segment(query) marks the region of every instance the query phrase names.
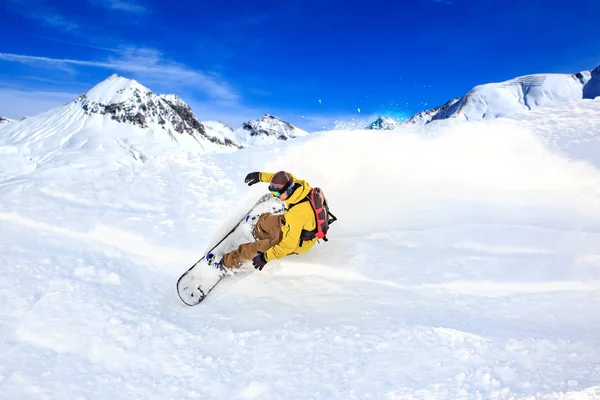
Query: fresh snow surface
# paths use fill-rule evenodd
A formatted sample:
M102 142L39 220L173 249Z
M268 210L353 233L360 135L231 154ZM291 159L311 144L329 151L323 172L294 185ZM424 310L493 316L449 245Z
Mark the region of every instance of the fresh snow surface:
M102 138L74 136L53 138L51 126L28 137L0 126L0 388L0 399L598 399L600 391L600 100L586 100L531 112L509 119L473 122L441 121L423 127L407 126L391 131L329 131L227 154L196 155L172 150L140 161L108 144L101 152ZM250 268L222 281L203 303L190 309L181 302L174 289L177 278L202 255L256 199L266 192L265 184L247 187L242 180L249 171L287 169L323 189L338 220L331 228L330 242L318 244L310 253L269 263L261 273Z

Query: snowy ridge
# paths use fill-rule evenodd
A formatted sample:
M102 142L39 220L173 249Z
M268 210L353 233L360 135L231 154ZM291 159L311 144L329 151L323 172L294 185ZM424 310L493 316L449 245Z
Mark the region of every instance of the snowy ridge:
M237 142L245 146L270 144L295 138L308 135L309 133L296 127L289 123L269 114L266 114L258 120L252 120L243 124L235 130Z
M4 117L0 117L0 124L7 123L15 122L14 120Z
M502 82L484 84L475 87L463 97L453 99L439 107L418 113L403 123L410 124L427 124L433 121L451 118L461 120L474 120L491 119L510 116L525 111L541 107L546 107L566 102L584 99L592 99L600 95L600 66L592 71L585 71L575 74L536 74L519 77Z
M220 121L215 121L209 120L207 121L202 121L202 125L203 124L208 135L223 137L232 141L233 142L237 142L237 137L234 131L234 129Z
M174 94L168 94L166 95L162 94L157 96L160 96L158 97L166 101L170 104L179 107L186 107L187 105L180 97Z
M583 76L560 74L538 74L518 78L497 84L488 84L475 87L464 98L455 114L456 117L468 120L489 119L513 115L526 110L530 110L539 107L543 107L574 100L583 99L583 89L588 80Z
M436 120L445 119L451 117L456 111L460 106L462 98L456 98L447 102L441 106L437 107L433 109L423 111L416 114L410 118L403 123L410 124L426 124L432 121Z

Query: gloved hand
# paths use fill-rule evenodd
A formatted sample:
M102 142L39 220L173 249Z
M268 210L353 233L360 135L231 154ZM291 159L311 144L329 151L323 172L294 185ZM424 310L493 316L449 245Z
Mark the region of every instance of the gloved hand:
M250 186L259 182L260 182L260 172L252 172L248 174L245 179L245 183L247 183L249 187Z
M260 270L261 272L264 266L265 266L267 262L264 257L264 254L260 252L252 259L252 261L254 268Z

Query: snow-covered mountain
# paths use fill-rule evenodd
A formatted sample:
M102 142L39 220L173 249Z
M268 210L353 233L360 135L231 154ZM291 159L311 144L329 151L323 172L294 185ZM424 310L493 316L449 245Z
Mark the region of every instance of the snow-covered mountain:
M430 122L434 120L445 119L451 117L455 113L461 98L455 98L438 107L428 110L423 111L416 114L402 123L417 124L425 124Z
M234 131L238 143L245 146L256 145L272 144L278 141L286 140L308 135L308 132L298 128L287 122L269 114L266 114L258 120L252 120L244 123Z
M592 71L584 71L574 74L536 74L519 77L502 82L485 84L477 86L470 91L463 97L453 99L439 107L421 112L404 122L408 124L426 124L432 121L450 118L462 120L479 120L510 116L527 110L559 104L564 102L585 99L592 99L600 95L600 66Z
M232 139L217 132L208 133L203 125L184 101L175 95L157 95L134 80L113 75L74 100L62 106L20 121L0 125L0 144L17 146L23 143L30 144L25 147L32 161L37 162L51 158L53 154L69 152L84 152L89 156L110 158L117 161L125 154L143 162L149 155L162 155L169 150L181 150L191 153L231 152L240 148Z
M176 95L155 95L152 91L133 80L113 75L74 101L90 114L105 115L118 122L131 124L144 128L162 128L175 142L183 135L189 135L197 141L208 141L218 145L235 147L235 143L221 137L207 135L204 127L186 103Z
M14 120L4 117L0 117L0 124L7 123L15 122Z
M370 123L365 129L378 130L390 130L395 128L399 126L400 122L390 117L379 116L376 120Z
M208 135L218 136L226 138L233 142L237 143L237 138L234 129L224 123L220 121L207 120L202 122Z
M279 141L307 135L306 131L300 129L287 122L268 114L259 119L246 122L235 130L219 121L200 121L186 103L175 94L158 95L134 80L112 75L73 101L63 106L32 117L25 117L19 122L4 118L0 119L2 126L11 125L9 130L4 130L5 140L24 141L31 137L37 137L36 141L64 143L71 139L112 141L137 159L145 159L148 154L162 154L161 148L178 149L193 153L205 152L229 152L252 145L269 144ZM58 148L53 145L47 150L53 151ZM43 148L40 142L38 147Z

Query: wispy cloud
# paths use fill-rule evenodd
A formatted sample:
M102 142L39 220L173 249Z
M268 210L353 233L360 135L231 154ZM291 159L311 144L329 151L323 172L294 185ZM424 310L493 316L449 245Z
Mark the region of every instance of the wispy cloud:
M62 39L55 37L43 35L32 33L28 33L30 36L49 41L59 43L88 48L106 51L106 52L121 53L126 52L121 49L112 48L108 47L75 41Z
M9 10L20 14L25 17L39 21L43 25L65 31L72 31L80 27L77 23L70 21L65 17L54 10L54 9L43 4L41 0L6 0L6 5Z
M149 12L149 9L136 2L129 0L89 0L92 4L113 10L118 11L141 14Z
M159 51L153 49L139 48L128 48L116 56L112 56L102 61L96 61L69 59L62 59L5 53L0 53L0 60L22 63L33 66L37 66L61 68L65 66L74 66L104 69L132 74L134 79L143 80L147 83L154 82L162 87L175 86L183 87L192 85L208 97L223 102L234 104L239 99L239 94L226 82L215 73L197 70L171 60L166 59Z

